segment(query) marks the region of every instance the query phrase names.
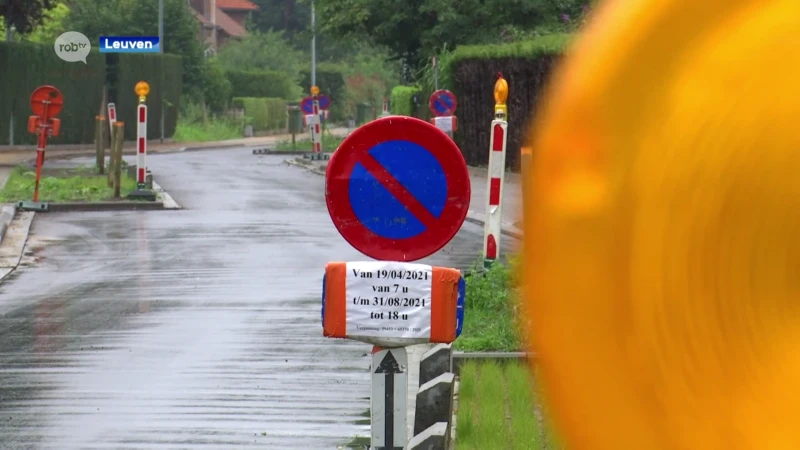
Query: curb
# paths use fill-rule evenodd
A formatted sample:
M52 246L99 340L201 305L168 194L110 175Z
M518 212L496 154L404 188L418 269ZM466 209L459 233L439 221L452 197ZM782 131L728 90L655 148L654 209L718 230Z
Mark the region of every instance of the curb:
M312 162L301 162L301 160L297 158L292 158L284 160L288 164L304 168L318 175L325 176L325 171L321 169L319 165Z
M521 361L536 360L538 356L534 353L526 352L453 352L451 361L452 369L455 374L459 375L461 366L465 361L493 361L501 364L510 362Z
M161 210L165 209L163 202L156 201L154 202L136 202L118 201L116 202L75 202L53 203L48 203L48 212L53 212L98 211L126 211L149 210Z
M298 158L292 158L285 160L285 163L292 165L305 168L314 173L325 176L326 174L321 165L308 161L302 160ZM501 234L520 240L524 239L522 233L510 229L506 226L501 228ZM478 218L468 212L468 216L464 220L484 227L486 222Z
M154 180L152 182L153 189L162 199L163 209L176 210L183 209L181 205L176 202L170 194L166 191Z
M12 204L4 205L0 210L0 243L2 243L4 237L8 227L16 214L16 206Z

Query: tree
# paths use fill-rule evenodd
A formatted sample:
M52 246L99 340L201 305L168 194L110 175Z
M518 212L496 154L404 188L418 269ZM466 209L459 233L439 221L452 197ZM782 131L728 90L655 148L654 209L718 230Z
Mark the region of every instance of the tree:
M70 13L67 18L68 29L83 33L93 42L98 42L101 35L143 36L158 36L158 2L151 0L72 0ZM210 79L205 71L209 70L203 54L203 48L198 36L198 24L186 0L164 0L164 52L182 56L184 89L190 96L199 97L203 94L206 81Z
M0 5L0 14L4 19L3 21L6 28L6 39L10 40L11 36L9 31L13 28L19 34L27 34L46 19L46 13L57 5L57 0L4 0Z
M268 70L286 73L290 77L296 78L297 74L310 63L302 52L297 50L283 37L283 33L274 31L262 32L253 30L240 40L230 42L219 51L218 60L223 67L231 69L244 70L256 69L261 70Z
M413 69L443 48L453 48L459 45L496 42L503 40L509 35L508 31L520 29L534 31L540 27L555 28L564 18L577 17L589 0L352 0L314 0L321 30L337 37L355 37L389 48L395 58L401 59Z

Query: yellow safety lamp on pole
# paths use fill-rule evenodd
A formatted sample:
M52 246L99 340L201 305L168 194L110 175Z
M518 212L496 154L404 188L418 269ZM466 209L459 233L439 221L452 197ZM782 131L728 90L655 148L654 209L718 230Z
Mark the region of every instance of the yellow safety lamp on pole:
M150 91L149 84L143 81L139 81L135 86L135 91L139 98L139 103L144 103L149 92Z
M320 95L319 94L320 90L318 86L312 86L310 90L311 94L314 96Z
M494 97L496 102L495 109L495 115L507 121L507 107L506 102L508 95L508 83L502 76L502 74L498 74L498 79L496 82L494 90Z

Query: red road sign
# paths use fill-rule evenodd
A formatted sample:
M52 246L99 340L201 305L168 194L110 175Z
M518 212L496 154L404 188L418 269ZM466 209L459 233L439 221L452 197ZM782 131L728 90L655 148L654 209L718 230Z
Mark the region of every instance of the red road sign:
M63 106L63 98L61 93L56 87L45 85L36 89L31 96L30 103L33 113L37 116L46 121L57 116L60 112Z
M318 96L319 108L324 111L329 109L330 107L331 102L329 97L325 94L321 94Z
M457 101L455 95L448 90L441 89L434 92L429 99L429 108L432 114L439 117L450 116L454 115L454 113L457 107Z
M346 138L331 158L326 173L326 202L331 217L339 233L355 248L366 255L379 260L414 261L435 253L454 237L463 223L469 207L471 189L468 169L460 150L445 133L425 121L409 117L394 116L377 119L359 128Z

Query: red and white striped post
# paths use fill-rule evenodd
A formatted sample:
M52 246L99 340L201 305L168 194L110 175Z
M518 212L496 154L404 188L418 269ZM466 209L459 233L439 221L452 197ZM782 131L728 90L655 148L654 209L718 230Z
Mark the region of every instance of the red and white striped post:
M315 94L313 101L313 115L315 118L314 122L312 126L311 140L312 144L312 153L316 155L321 154L322 148L321 116L320 113L318 97Z
M141 98L138 107L137 148L137 188L141 190L145 189L146 167L147 135L147 107Z
M502 204L508 128L506 102L508 91L508 86L506 80L500 74L495 86L496 113L495 118L491 123L489 165L488 172L487 205L484 233L484 267L488 268L499 258L502 226Z
M109 133L113 132L113 126L114 124L117 120L116 108L115 103L108 103L107 108L108 109L109 125L110 129ZM109 136L111 135L110 133Z
M389 102L388 98L383 97L383 103L381 117L387 116L390 115L389 108Z

